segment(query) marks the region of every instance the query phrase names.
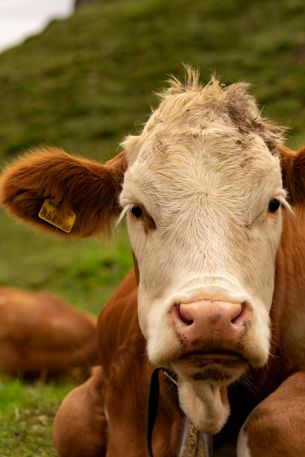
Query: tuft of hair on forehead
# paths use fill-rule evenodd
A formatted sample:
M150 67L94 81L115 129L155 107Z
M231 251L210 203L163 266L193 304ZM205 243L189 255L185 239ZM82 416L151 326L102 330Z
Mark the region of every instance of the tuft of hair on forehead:
M180 117L183 113L183 105L187 111L192 110L192 104L198 108L201 104L202 110L212 112L221 119L228 118L241 134L256 133L260 135L271 152L275 152L278 145L283 142L285 133L287 128L276 124L263 117L254 97L249 93L250 83L240 82L225 86L213 75L208 83L205 85L200 84L200 73L198 69L185 65L185 77L183 82L172 75L169 81L169 87L159 94L161 103L157 110L168 112L171 105L178 105L177 101L180 97Z
M159 94L162 100L166 94L175 94L182 93L188 91L201 91L203 87L200 84L200 73L197 68L193 68L185 64L185 76L184 81L181 81L172 74L169 80L168 79L169 87ZM214 77L211 78L214 80Z
M182 133L186 131L203 131L211 125L221 124L224 129L228 126L228 132L232 127L237 131L241 139L251 134L256 134L260 136L272 154L276 154L278 146L283 143L286 128L275 124L262 116L255 99L249 92L250 83L240 82L225 86L213 75L205 86L200 83L200 70L185 65L185 79L181 81L172 75L169 81L169 86L163 91L157 94L160 99L160 104L152 113L139 136L128 136L122 144L127 153L129 163L133 162L137 156L144 141L157 135L163 130L168 138L168 132Z

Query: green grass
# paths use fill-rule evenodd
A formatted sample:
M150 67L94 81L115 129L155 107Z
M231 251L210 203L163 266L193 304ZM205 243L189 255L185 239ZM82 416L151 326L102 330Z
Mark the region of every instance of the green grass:
M1 227L0 248L1 255L0 270L0 284L11 285L32 290L49 289L74 304L97 315L115 287L131 268L132 262L126 231L124 227L120 228L113 236L111 241L96 237L91 239L74 239L64 240L37 233L12 220L4 212L0 215L2 223Z
M204 83L214 71L226 83L245 80L253 84L253 91L264 110L264 114L292 128L288 144L295 146L305 143L305 28L303 0L258 0L254 2L239 0L176 0L172 2L161 0L113 0L107 2L101 1L87 8L80 8L75 15L65 21L53 21L41 35L30 38L23 44L0 55L0 166L13 159L22 149L41 143L59 145L76 154L82 154L103 160L115 154L119 149L118 144L127 133L136 133L157 101L153 91L162 88L169 74L183 75L182 62L199 67ZM97 314L115 287L130 267L131 259L125 230L120 230L111 243L100 239L61 241L36 234L16 223L0 210L0 283L32 290L49 289L77 306ZM0 379L0 456L54 456L50 438L50 429L54 412L60 400L69 388L69 383L23 385L22 380Z
M18 379L5 378L0 380L0 457L55 457L56 453L50 446L52 434L52 428L53 418L59 403L64 396L70 391L73 386L72 382L67 380L58 384L46 383L39 381L33 384L26 384Z

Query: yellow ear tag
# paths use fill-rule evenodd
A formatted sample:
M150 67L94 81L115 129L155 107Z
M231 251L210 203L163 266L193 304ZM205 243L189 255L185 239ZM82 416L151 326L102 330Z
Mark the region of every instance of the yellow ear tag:
M68 214L64 218L58 209L58 205L55 201L50 199L46 199L43 204L41 208L38 216L42 219L54 226L67 233L70 233L76 219L76 215L71 209Z

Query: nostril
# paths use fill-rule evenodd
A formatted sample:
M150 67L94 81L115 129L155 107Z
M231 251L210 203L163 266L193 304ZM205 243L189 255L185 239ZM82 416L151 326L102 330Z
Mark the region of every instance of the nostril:
M176 304L174 307L174 313L179 320L180 321L184 324L189 326L193 324L193 320L189 314L184 308L182 311L180 304Z
M246 302L242 302L244 303L236 303L232 309L231 314L231 323L233 324L237 324L241 321L244 320L243 318L246 312Z

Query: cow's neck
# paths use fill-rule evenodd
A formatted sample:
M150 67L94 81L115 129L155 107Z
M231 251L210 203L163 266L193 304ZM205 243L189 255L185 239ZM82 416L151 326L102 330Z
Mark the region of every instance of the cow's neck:
M263 371L262 395L267 394L283 381L289 373L305 367L305 245L305 217L300 215L296 209L293 214L285 214L283 222L283 231L281 241L276 260L275 285L271 315L273 335L270 360Z
M280 332L279 344L281 348L282 356L285 356L288 370L292 370L302 368L305 360L305 255L305 217L300 215L296 209L293 215L287 215L284 221L284 226L281 244L277 257L276 280L276 284L274 298L274 310L278 307L278 312L274 311L275 316L275 322Z
M282 238L280 248L278 252L276 268L276 282L272 312L272 316L277 333L276 340L280 344L282 355L287 358L288 369L301 368L295 365L303 362L305 359L305 258L305 217L300 215L296 209L293 215L287 215L284 220L284 225ZM297 355L296 351L301 351Z

